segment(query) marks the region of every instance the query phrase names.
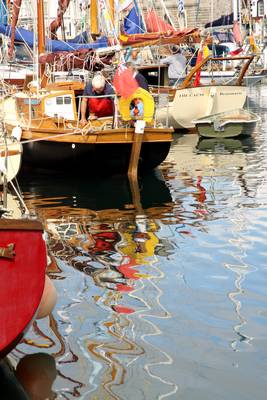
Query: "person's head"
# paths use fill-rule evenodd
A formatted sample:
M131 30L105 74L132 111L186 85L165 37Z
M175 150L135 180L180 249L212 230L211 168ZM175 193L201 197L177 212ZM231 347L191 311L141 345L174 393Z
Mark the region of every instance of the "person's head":
M24 356L18 363L15 372L16 377L19 381L30 398L32 400L43 400L49 398L53 395L52 388L53 383L56 378L57 373L55 360L51 355L44 353L37 353Z
M139 53L139 50L135 49L133 49L131 55L132 59L136 60Z
M173 54L177 54L181 53L181 50L179 46L175 45L171 47L173 48L171 49Z
M104 91L105 85L105 79L102 75L98 74L97 76L96 74L92 80L92 89L97 93L102 93Z
M126 63L127 68L133 72L133 73L136 72L137 72L137 70L135 66L132 62L130 62L130 61Z

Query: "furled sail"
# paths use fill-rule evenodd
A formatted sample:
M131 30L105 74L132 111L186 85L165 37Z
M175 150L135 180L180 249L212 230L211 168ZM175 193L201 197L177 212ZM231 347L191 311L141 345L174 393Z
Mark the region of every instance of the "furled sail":
M46 38L46 50L54 52L61 51L74 51L84 49L94 49L106 47L108 46L108 41L106 37L102 37L94 42L90 43L78 43L70 41L66 42L58 40L54 40ZM33 48L34 40L34 32L30 31L23 28L15 28L14 33L14 37L15 41L20 42L26 42L29 47ZM0 32L6 36L11 37L12 29L10 25L6 25L0 24Z
M155 11L151 10L147 12L145 19L145 21L148 33L149 32L166 32L170 31L172 32L176 30L169 24L165 22L162 18L157 15Z

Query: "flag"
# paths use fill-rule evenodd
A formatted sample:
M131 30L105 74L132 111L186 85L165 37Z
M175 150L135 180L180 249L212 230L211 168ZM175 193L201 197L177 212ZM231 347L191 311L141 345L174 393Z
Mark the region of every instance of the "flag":
M143 29L142 28L142 24L141 17L138 13L135 7L133 7L129 13L124 19L124 25L123 23L124 29L124 33L129 34L135 34L142 33Z
M235 42L240 46L241 46L242 42L242 38L239 25L238 21L234 21L233 28L233 34Z
M207 45L204 45L203 48L203 56L204 58L208 57L210 53L209 49Z
M178 13L180 14L184 14L185 11L184 6L184 0L178 0L178 6L177 4L178 9Z
M98 5L99 3L99 8L101 11L105 9L105 0L99 0Z
M203 50L201 45L200 48L199 48L196 62L196 66L202 61L203 57ZM199 86L200 85L200 81L201 69L199 69L196 74L195 79L193 85L195 87Z
M136 80L133 76L133 72L122 63L118 66L118 67L113 80L113 85L115 89L116 93L122 97L127 98L131 96L137 89L139 86Z
M233 50L230 52L229 53L230 56L235 56L239 54L243 51L242 47L241 47L239 48L238 48L234 50Z
M257 46L253 35L249 36L249 42L251 50L254 53L258 53L260 52L258 47Z

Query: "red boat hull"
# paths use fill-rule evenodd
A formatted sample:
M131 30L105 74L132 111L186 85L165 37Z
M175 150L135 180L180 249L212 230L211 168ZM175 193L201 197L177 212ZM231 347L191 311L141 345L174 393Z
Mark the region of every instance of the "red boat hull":
M39 306L44 287L46 266L47 262L46 255L46 247L42 235L42 225L39 221L23 220L0 219L0 322L0 357L4 357L8 352L12 350L21 339L34 317ZM12 248L14 248L14 255L12 258Z

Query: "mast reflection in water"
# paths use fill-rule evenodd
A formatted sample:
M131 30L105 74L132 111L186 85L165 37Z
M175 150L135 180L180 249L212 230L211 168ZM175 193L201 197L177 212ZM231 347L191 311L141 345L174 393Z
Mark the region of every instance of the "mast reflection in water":
M266 87L250 88L250 99L247 106L261 115L262 121L249 138L228 139L220 141L211 139L200 140L196 134L176 137L167 161L157 173L143 177L137 186L120 177L113 177L108 180L46 177L27 175L19 178L29 208L36 210L46 223L48 249L52 262L49 267L49 274L53 278L59 294L58 303L50 319L36 322L24 341L12 354L13 360L40 349L54 355L57 362L58 375L53 388L59 398L72 399L177 399L181 400L248 399L266 400L266 381L263 374L267 352L266 306L267 302L266 289L267 172L266 103Z

